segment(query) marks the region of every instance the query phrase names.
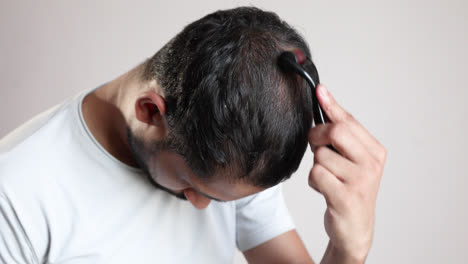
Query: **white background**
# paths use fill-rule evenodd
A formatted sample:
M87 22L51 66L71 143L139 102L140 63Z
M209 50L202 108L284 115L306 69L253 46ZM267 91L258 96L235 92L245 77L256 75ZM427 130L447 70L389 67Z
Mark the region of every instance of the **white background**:
M151 56L185 25L213 11L244 5L253 5L276 12L303 34L309 43L322 80L343 107L353 114L388 150L388 158L378 199L374 242L367 263L465 263L468 258L468 203L467 144L468 127L466 123L468 111L464 101L468 99L466 80L468 65L468 1L414 1L398 0L386 1L370 0L348 1L214 1L50 1L0 1L0 138L35 114L85 89L95 87L116 77ZM323 225L324 199L307 186L307 178L314 156L308 151L299 170L284 186L286 200L303 240L315 261L319 262L328 241ZM234 263L245 263L240 253Z

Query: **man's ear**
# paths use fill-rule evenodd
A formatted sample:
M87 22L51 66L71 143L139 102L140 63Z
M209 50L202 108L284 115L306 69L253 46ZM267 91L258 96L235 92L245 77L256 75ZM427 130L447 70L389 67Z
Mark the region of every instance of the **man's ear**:
M166 129L166 121L165 117L166 113L166 109L164 100L158 93L151 91L143 94L136 100L135 104L135 108L136 118L140 121L149 125L152 125Z

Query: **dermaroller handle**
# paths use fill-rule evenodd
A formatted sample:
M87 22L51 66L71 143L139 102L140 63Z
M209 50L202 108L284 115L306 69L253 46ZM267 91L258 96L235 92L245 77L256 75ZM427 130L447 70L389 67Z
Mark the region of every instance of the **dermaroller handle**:
M314 73L317 77L317 85L311 76L302 66L306 62L307 58L301 49L295 49L291 51L285 51L281 53L278 59L279 66L286 72L293 72L299 75L306 80L310 87L312 92L313 112L313 116L315 124L323 124L331 122L326 114L322 109L316 96L316 87L319 83L318 72L315 66L311 60L308 61L312 66ZM326 145L335 152L339 153L332 145Z

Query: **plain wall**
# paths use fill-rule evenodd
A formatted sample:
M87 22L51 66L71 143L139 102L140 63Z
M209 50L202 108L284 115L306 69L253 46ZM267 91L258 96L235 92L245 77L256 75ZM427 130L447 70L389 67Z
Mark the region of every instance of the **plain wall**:
M467 143L468 127L466 123L468 90L466 79L468 67L468 2L463 0L415 1L397 0L387 1L369 0L347 1L265 1L89 1L2 1L0 7L0 137L38 113L85 89L95 87L118 76L152 55L185 25L213 11L244 5L253 5L276 12L303 34L309 43L322 80L341 105L357 118L388 150L388 158L378 198L374 241L367 263L465 263L468 258L468 205ZM313 154L308 151L299 170L284 186L285 197L299 232L315 261L320 261L328 241L323 225L324 199L307 185L308 170L313 166ZM235 258L235 263L246 263L240 254Z

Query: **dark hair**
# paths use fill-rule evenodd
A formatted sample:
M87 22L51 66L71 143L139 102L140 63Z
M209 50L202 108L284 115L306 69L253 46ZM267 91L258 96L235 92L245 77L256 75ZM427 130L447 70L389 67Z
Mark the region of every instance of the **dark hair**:
M170 131L170 148L182 156L197 176L201 179L207 180L212 178L215 173L233 181L243 180L260 187L269 187L289 178L299 165L307 146L307 135L312 120L310 91L305 82L296 75L283 73L277 64L277 58L283 49L300 48L310 58L310 51L304 39L291 27L274 13L263 11L254 7L241 7L233 9L217 11L189 24L150 59L146 62L143 75L143 80L156 80L163 89L167 112L167 118Z

